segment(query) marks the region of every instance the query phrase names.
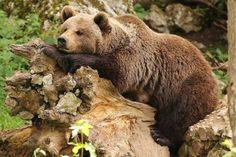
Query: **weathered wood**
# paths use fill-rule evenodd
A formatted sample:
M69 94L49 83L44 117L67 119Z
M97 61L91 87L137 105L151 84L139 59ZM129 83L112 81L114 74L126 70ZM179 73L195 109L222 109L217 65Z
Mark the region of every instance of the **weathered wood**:
M155 110L150 106L140 103L130 101L121 96L111 82L105 79L99 78L98 73L92 69L83 67L77 70L75 74L69 74L62 72L55 62L55 61L40 52L40 48L45 44L41 40L36 40L24 45L11 45L12 52L22 56L30 60L30 72L22 73L18 72L10 78L7 79L7 83L6 90L8 94L6 103L10 108L13 114L19 114L26 119L34 119L32 124L38 124L14 130L6 131L0 133L0 156L23 157L32 156L33 152L37 147L47 151L47 156L59 156L63 154L71 155L71 146L66 144L70 139L71 130L69 130L70 125L76 121L82 119L87 121L93 126L87 140L93 143L96 148L98 156L121 157L121 156L140 157L166 157L170 155L167 147L162 147L154 142L150 134L149 126L154 123L154 114Z
M233 143L235 147L236 145L236 0L229 0L227 1L228 13L228 42L229 46L228 50L229 58L228 75L229 79L228 92L228 96L229 114L230 122L232 130L233 139Z

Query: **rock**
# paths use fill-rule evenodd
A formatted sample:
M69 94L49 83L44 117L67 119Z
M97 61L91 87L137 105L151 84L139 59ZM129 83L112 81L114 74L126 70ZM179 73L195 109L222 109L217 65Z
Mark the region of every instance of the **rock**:
M115 0L117 1L109 0L78 0L80 1L72 0L63 0L65 1L58 0L50 1L46 0L36 1L23 1L21 0L17 1L3 0L5 1L0 1L0 9L4 10L5 11L10 15L14 10L17 10L20 17L25 17L28 13L33 11L39 13L40 17L40 19L46 20L50 19L59 20L60 18L60 12L65 5L69 5L73 6L78 9L77 10L81 12L85 12L90 14L94 14L98 12L99 11L103 11L113 16L128 13L134 14L133 7L133 1L131 0Z
M64 113L62 112L68 113L74 115L76 115L77 109L80 105L82 103L81 99L77 98L73 93L69 92L61 98L60 99L57 105L56 106L56 110L59 112Z
M58 101L58 91L57 91L55 86L53 85L46 85L44 86L43 87L43 92L46 100L49 102L50 106L50 107L54 107L55 106L57 101Z
M49 30L49 29L51 26L50 22L48 21L50 20L45 20L43 23L43 30L45 30L45 31Z
M201 21L202 15L199 14L195 11L189 7L185 6L181 4L171 4L167 6L165 10L166 13L172 21L174 25L175 25L182 29L187 33L193 31L197 32L198 31L201 29Z
M133 14L134 14L133 8L133 4L132 0L116 0L114 4L114 1L112 0L80 0L80 3L70 2L69 5L73 6L75 10L82 13L95 14L101 11L105 12L112 16L121 15L128 13Z
M65 76L60 79L58 79L55 83L55 85L58 91L67 91L67 92L71 91L75 88L76 84L76 82L73 78L72 75L69 74Z
M97 71L96 71L92 73L93 75L88 75L89 72L90 74L92 70L93 72L93 69L89 68L81 67L80 69L82 70L77 70L75 74L74 73L74 78L78 85L79 86L84 89L83 90L81 97L82 98L84 103L86 103L92 101L95 96L94 90L90 90L96 87L93 87L92 79L93 80L94 78L98 78L98 76L99 76ZM82 77L80 76L85 76L84 75L88 77ZM91 105L87 105L88 107Z
M18 104L16 100L15 99L8 96L7 96L5 100L5 105L10 109L11 109L15 108Z
M179 156L184 157L200 157L204 156L211 157L221 157L225 152L224 148L219 144L225 139L232 138L232 134L229 122L228 115L228 110L226 106L224 106L209 114L205 119L190 127L186 134L184 138L184 142L181 147L179 151Z
M38 74L33 74L31 80L31 84L36 85L42 85L43 81L43 76Z
M49 75L44 76L42 80L44 86L45 85L52 85L53 79L52 74L47 74Z
M152 5L150 9L149 15L147 15L144 19L145 22L149 27L158 32L164 33L168 33L176 27L180 28L181 29L187 33L193 31L198 32L201 28L201 24L203 15L200 14L195 11L189 7L181 4L171 4L166 7L164 11L156 5Z
M150 9L150 11L149 15L145 16L144 18L144 22L151 28L155 31L162 33L169 33L169 18L164 11L161 10L158 6L154 5L152 5Z

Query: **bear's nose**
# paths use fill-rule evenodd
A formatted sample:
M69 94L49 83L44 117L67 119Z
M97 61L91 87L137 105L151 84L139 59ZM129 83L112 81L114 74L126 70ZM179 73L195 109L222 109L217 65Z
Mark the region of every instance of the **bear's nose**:
M62 37L59 37L58 40L58 45L61 47L65 47L66 43L66 39Z

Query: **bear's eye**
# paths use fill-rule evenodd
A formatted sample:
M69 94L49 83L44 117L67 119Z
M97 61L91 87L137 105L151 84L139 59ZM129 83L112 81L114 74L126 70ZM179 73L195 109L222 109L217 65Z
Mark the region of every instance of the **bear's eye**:
M77 36L78 35L82 35L83 33L80 31L76 31Z
M62 32L66 32L67 30L67 28L65 28L65 30L64 28Z

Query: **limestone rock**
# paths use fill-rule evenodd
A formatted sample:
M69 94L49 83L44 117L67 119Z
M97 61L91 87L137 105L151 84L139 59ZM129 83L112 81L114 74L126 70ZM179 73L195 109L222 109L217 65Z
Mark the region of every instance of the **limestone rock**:
M201 28L201 24L203 16L194 10L187 6L178 3L176 4L171 4L166 7L164 11L156 5L152 5L150 9L149 15L147 15L144 19L144 20L149 27L158 32L164 33L168 33L176 27L177 27L181 29L185 32L187 33L193 31L198 32Z
M98 12L99 11L103 11L113 16L128 13L134 14L133 7L133 0L115 0L117 1L111 0L65 0L63 1L59 0L47 1L49 0L33 1L28 1L22 0L16 1L6 0L2 0L4 1L0 1L0 9L6 10L5 11L9 14L10 14L15 10L17 10L19 15L24 18L27 14L28 13L33 11L39 13L41 19L46 20L50 19L59 20L60 18L60 13L62 9L65 5L69 5L74 6L77 10L81 12L85 12L90 14L94 14ZM44 25L48 25L48 22L47 24Z
M150 9L150 13L146 16L144 18L144 22L148 24L148 26L152 28L154 30L161 33L169 33L169 18L164 11L159 8L158 6L154 5L152 5Z
M204 156L211 157L221 157L225 152L224 148L220 145L220 141L221 142L225 139L227 139L232 137L232 133L230 127L228 116L228 110L226 106L223 106L212 113L202 120L196 124L190 127L186 134L184 138L184 142L179 151L179 156L184 157L200 157Z
M5 104L8 108L12 110L14 108L18 105L18 103L15 99L8 96L7 96L5 100Z
M68 74L67 75L59 79L55 82L55 87L56 87L58 91L67 91L67 92L71 91L75 88L76 84L76 82L73 78L72 75Z
M43 85L52 85L53 79L53 78L52 74L49 74L45 76L42 78Z
M46 85L42 87L44 95L44 96L47 101L49 102L50 106L51 107L55 106L58 100L58 91L57 91L55 86L53 85Z
M69 92L67 93L61 98L60 99L57 105L56 106L57 111L62 112L60 113L65 113L63 112L68 113L74 115L76 115L77 110L81 103L82 103L81 99L77 98L73 93Z
M189 7L185 6L181 4L171 4L166 7L165 11L171 20L172 20L173 24L184 30L187 33L191 31L196 31L196 32L200 30L201 28L201 19L202 15L198 14L198 13Z
M31 84L36 85L42 85L43 81L43 76L38 74L33 74L31 80Z

